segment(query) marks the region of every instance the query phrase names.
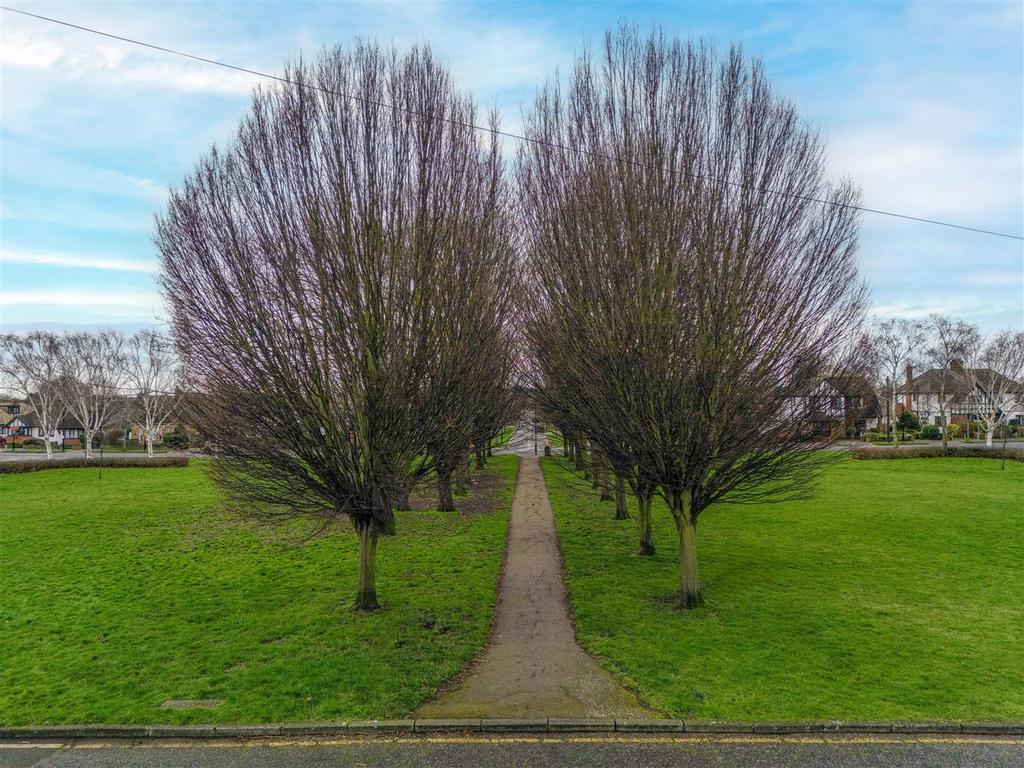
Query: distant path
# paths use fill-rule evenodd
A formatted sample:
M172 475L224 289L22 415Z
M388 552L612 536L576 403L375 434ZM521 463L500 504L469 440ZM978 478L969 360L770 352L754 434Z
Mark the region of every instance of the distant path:
M647 718L659 716L646 708L578 646L569 614L567 594L562 578L562 565L553 515L538 459L533 456L532 433L527 454L522 456L511 512L509 540L490 645L471 667L464 682L435 701L422 705L415 713L416 718L516 717L596 717Z
M543 455L545 447L548 443L547 435L542 425L535 428L532 416L522 420L517 426L515 431L506 444L495 449L495 453L505 454L510 453L521 455Z

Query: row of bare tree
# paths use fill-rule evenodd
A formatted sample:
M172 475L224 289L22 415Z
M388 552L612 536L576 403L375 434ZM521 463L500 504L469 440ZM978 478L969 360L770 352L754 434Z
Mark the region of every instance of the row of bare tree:
M761 66L734 49L722 57L708 47L622 27L575 61L567 81L544 86L525 118L526 138L509 173L495 132L476 129L478 110L425 47L402 53L367 42L292 65L274 87L259 89L231 144L210 151L170 199L156 236L178 349L197 392L195 424L216 456L212 475L236 500L263 515L351 519L360 541L358 609L377 608L374 567L379 535L390 532L413 484L435 479L441 508L453 508L452 480L513 416L516 390L530 390L544 412L574 442L582 465L615 482L622 517L627 487L639 498L641 553L651 554L650 515L654 498L663 497L677 524L681 607L699 604L695 528L701 512L717 500L766 501L801 496L830 457L802 401L831 379L864 375L869 358L863 323L866 292L855 266L858 191L850 182L829 182L822 139L768 83Z
M901 387L910 386L904 371L921 366L931 371L925 392L913 393L919 398L920 408L939 415L943 444L947 446L949 418L953 410L984 423L987 444L991 447L997 427L1006 426L1007 420L1024 409L1024 332L1004 330L986 338L975 325L934 313L925 320L889 319L876 324L869 338L869 352L876 385L887 401L887 428L891 430L893 443L899 444L899 434L896 421L898 394Z
M175 412L180 399L180 373L172 341L152 330L143 330L129 337L114 331L68 333L61 335L40 331L23 335L5 334L0 339L0 388L27 403L44 444L48 459L52 459L53 441L69 427L81 429L86 458L92 458L93 438L114 423L132 420L140 424L149 456Z
M179 349L199 396L194 405L196 427L214 456L211 473L236 501L267 516L309 515L329 521L348 516L359 537L359 580L356 608L378 608L374 573L378 536L394 531L396 509L406 505L411 486L429 476L437 480L440 508L453 510L452 478L474 454L481 464L491 440L511 418L513 367L517 358L516 300L521 295L509 196L498 142L493 132L482 140L474 127L479 114L472 99L456 90L449 74L425 48L402 54L368 43L288 67L286 84L256 91L251 109L227 150L212 149L172 197L156 232L163 263L163 285L172 313Z
M624 29L607 36L599 53L577 59L564 89L552 84L541 91L525 126L530 141L521 152L518 170L529 270L536 297L527 326L538 391L549 417L573 443L579 464L614 473L618 487L629 486L638 498L641 555L652 555L651 506L658 495L666 502L677 528L681 608L700 604L695 530L701 512L716 501L776 501L802 494L830 454L822 453L806 409L793 406L827 379L859 371L864 288L856 273L857 192L851 184L827 182L822 140L769 85L760 66L734 49L722 58L706 47ZM616 517L626 516L621 493Z

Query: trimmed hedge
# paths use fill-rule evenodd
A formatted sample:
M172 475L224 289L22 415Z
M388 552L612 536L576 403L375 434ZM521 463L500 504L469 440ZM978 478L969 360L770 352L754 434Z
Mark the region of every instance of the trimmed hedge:
M936 446L932 447L897 449L859 449L852 451L852 458L862 460L953 457L958 458L981 458L1000 459L1005 458L1009 460L1024 462L1024 449L1008 447L1004 450L998 447L990 449L979 447L947 447Z
M113 468L136 467L146 468L165 467L186 467L189 463L189 457L174 456L176 457L161 456L152 458L144 457L140 458L132 457L104 457L101 461L98 457L87 461L83 456L70 459L40 460L22 460L0 461L0 474L28 472L51 469L82 468Z

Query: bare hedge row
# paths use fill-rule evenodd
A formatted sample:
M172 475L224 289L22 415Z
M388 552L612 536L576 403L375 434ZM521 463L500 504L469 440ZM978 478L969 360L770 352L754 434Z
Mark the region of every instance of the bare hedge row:
M20 460L0 462L0 474L10 474L30 472L41 470L75 468L113 468L136 467L148 468L163 467L186 467L189 463L189 457L174 456L176 457L164 456L152 458L114 457L99 459L74 458L66 460L54 461L30 460Z
M1015 461L1024 461L1024 449L1015 448L997 449L987 449L979 447L952 447L928 447L897 449L859 449L852 452L852 458L862 460L891 459L924 458L985 458L1000 459L1004 458Z

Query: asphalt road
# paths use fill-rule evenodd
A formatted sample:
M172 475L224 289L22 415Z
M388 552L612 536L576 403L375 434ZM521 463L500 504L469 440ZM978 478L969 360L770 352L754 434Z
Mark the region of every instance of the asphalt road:
M770 737L744 736L660 738L656 737L549 736L451 737L337 740L321 742L240 742L200 743L148 742L142 745L89 743L38 745L0 745L0 765L4 768L96 768L115 765L119 768L281 768L410 767L493 768L563 766L570 768L663 768L682 766L690 768L733 767L844 768L875 766L890 768L947 768L966 765L978 768L1017 768L1024 764L1024 739L991 737L864 737Z

